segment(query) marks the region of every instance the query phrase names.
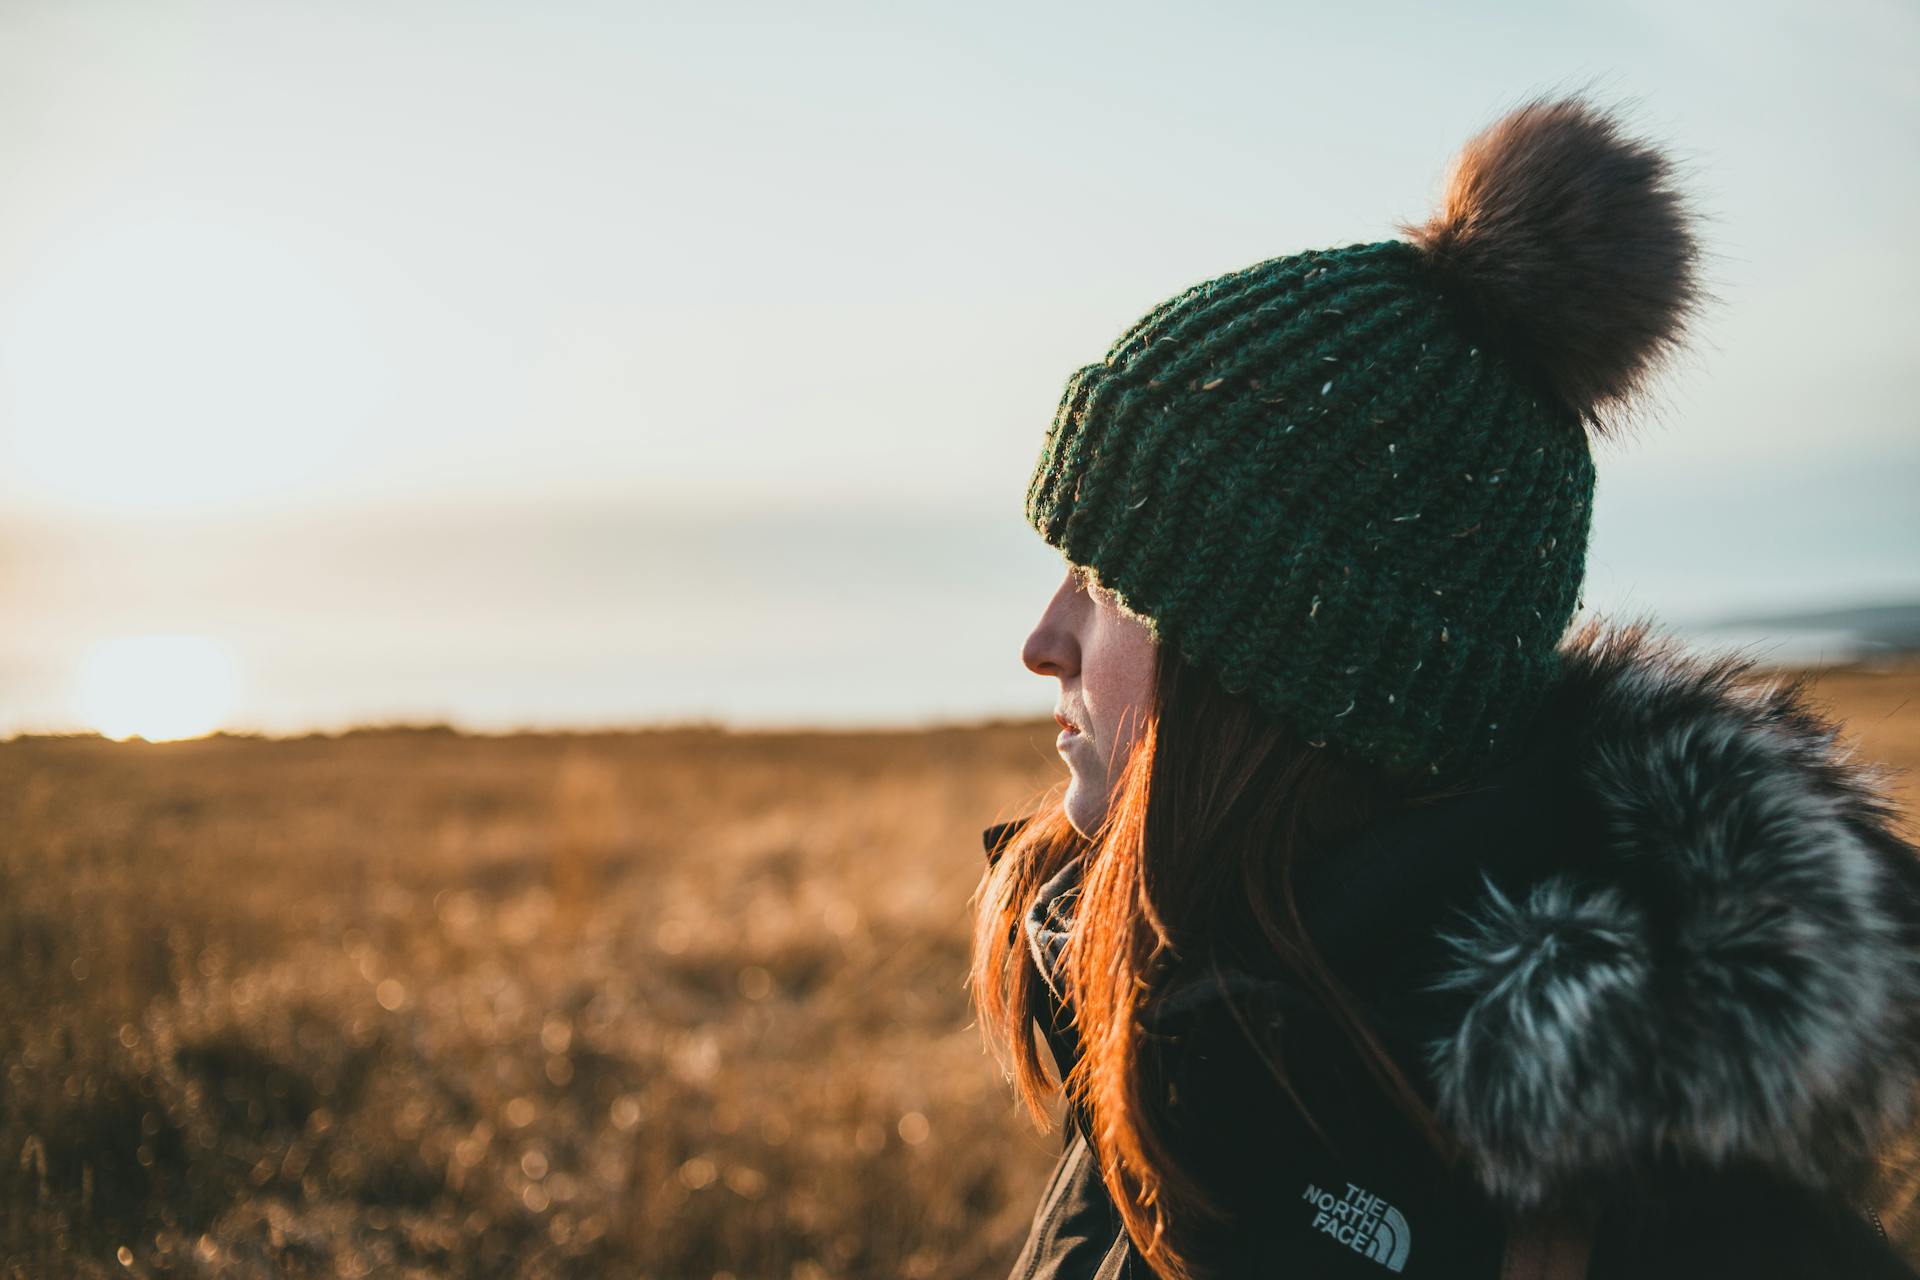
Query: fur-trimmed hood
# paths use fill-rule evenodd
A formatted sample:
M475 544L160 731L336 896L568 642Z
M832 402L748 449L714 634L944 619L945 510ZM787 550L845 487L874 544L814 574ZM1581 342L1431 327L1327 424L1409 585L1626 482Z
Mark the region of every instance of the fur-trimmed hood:
M1521 759L1461 793L1401 811L1303 868L1296 883L1304 923L1464 1147L1476 1181L1493 1203L1515 1211L1639 1181L1650 1168L1760 1167L1819 1190L1850 1191L1885 1141L1911 1118L1920 1066L1920 856L1897 835L1885 769L1856 758L1798 680L1769 679L1741 655L1700 656L1642 622L1619 626L1594 619L1562 640L1563 667ZM1028 919L1037 957L1054 962L1077 875L1072 866L1044 890ZM1219 998L1220 983L1179 986L1159 1006L1167 1021ZM988 830L990 851L1013 823Z
M1540 846L1503 857L1441 931L1445 957L1433 986L1453 999L1449 1028L1424 1046L1440 1116L1466 1142L1483 1185L1500 1201L1525 1207L1616 1178L1655 1158L1693 1165L1760 1164L1814 1187L1850 1183L1892 1131L1908 1121L1920 1068L1920 862L1897 834L1885 769L1860 760L1808 698L1805 679L1763 679L1741 655L1697 656L1642 623L1621 627L1591 622L1563 641L1564 676L1542 715L1538 765L1566 808L1536 833Z

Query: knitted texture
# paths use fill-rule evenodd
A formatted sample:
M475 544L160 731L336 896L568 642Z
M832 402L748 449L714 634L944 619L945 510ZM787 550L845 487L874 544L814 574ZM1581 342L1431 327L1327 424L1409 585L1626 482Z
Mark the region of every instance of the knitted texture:
M1560 668L1557 644L1580 601L1596 476L1577 408L1491 344L1412 244L1392 240L1290 254L1205 282L1157 306L1068 382L1028 487L1025 514L1035 530L1151 626L1157 638L1318 745L1331 745L1391 772L1457 779L1508 758Z

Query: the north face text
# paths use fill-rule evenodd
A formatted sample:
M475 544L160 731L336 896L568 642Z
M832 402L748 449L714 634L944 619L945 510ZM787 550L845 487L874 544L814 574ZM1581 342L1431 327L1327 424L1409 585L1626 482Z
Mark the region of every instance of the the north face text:
M1313 1226L1342 1244L1396 1272L1403 1270L1411 1248L1410 1231L1404 1217L1386 1201L1349 1182L1343 1197L1310 1184L1306 1186L1302 1196L1314 1209Z

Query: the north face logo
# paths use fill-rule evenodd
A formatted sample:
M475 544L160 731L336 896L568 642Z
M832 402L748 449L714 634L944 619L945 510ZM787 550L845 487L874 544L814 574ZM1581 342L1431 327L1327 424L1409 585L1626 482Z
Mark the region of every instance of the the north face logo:
M1411 1248L1410 1230L1404 1217L1384 1200L1349 1182L1343 1197L1310 1184L1306 1186L1302 1197L1314 1207L1312 1225L1344 1245L1397 1273L1403 1270Z

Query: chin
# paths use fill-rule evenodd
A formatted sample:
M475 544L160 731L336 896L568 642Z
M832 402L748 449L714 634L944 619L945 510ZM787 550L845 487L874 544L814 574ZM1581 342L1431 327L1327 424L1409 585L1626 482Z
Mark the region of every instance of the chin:
M1063 801L1065 814L1071 826L1084 837L1090 838L1105 815L1105 806L1090 794L1091 790L1076 776L1070 783Z

